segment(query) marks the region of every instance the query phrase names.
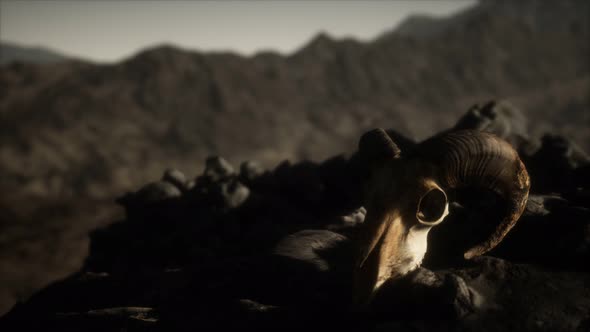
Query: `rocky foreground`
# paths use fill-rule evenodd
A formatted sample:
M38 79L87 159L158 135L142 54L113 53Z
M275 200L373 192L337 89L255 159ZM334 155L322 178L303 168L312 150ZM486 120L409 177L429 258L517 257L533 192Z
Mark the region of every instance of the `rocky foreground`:
M389 331L425 331L433 329L455 331L589 331L590 325L590 158L573 143L562 137L546 135L539 141L529 139L518 111L505 104L490 103L471 109L453 129L475 129L491 131L507 140L517 148L531 175L532 189L526 210L517 225L500 245L486 256L467 262L454 254L453 245L466 239L460 225L474 220L494 217L494 198L484 193L457 192L448 218L429 234L429 250L422 267L382 290L368 312L357 312L350 308L354 239L366 211L360 206L358 168L356 157L337 156L318 164L312 162L282 163L271 171L264 170L254 162L244 162L237 171L221 157L207 158L205 173L191 181L179 170L167 170L162 179L117 199L126 208L126 219L92 233L90 254L79 272L40 291L25 303L18 304L0 320L0 330L119 331L187 331L235 328L271 328L279 330L326 329ZM416 143L390 129L389 133L404 152L410 150Z

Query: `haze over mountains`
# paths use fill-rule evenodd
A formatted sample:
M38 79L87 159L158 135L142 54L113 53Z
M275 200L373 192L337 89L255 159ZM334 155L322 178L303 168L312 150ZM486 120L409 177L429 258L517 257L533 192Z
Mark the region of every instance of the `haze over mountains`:
M3 65L15 62L34 63L40 64L49 63L54 63L68 61L67 57L54 51L39 47L23 47L12 43L0 42L0 65Z
M76 60L47 64L14 62L0 67L0 186L6 190L66 198L76 196L111 197L156 177L167 167L178 167L193 176L201 171L205 156L219 153L235 163L245 160L256 160L271 168L283 159L323 159L342 152L352 152L360 134L372 127L391 127L418 140L450 126L474 103L505 97L523 110L530 120L530 131L536 135L549 131L566 134L588 149L590 90L589 2L572 1L484 1L474 8L446 19L412 18L369 44L350 40L335 40L326 35L319 35L297 52L285 57L272 53L261 53L248 58L226 53L198 53L167 46L156 46L118 64L98 65Z

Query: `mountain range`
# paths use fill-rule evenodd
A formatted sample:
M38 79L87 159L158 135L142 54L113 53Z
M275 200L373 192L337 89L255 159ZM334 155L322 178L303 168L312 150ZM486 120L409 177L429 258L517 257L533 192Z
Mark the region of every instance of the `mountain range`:
M369 42L334 38L321 33L295 53L285 56L265 51L249 58L229 53L199 53L167 45L156 46L116 64L96 64L74 59L49 63L11 62L0 66L0 184L5 191L68 199L74 197L111 197L156 177L167 167L183 168L192 176L200 173L207 155L226 155L230 161L256 160L266 167L273 167L282 160L323 159L338 153L353 152L360 133L375 127L393 128L412 139L421 140L435 132L449 127L472 105L494 99L508 99L529 117L528 129L536 138L547 132L562 134L572 138L588 151L590 139L589 123L590 87L589 2L570 0L564 1L483 1L472 8L447 18L411 17L394 29Z
M13 43L1 42L0 45L0 65L4 65L15 62L43 64L55 63L67 61L68 57L52 50L40 47L24 47Z

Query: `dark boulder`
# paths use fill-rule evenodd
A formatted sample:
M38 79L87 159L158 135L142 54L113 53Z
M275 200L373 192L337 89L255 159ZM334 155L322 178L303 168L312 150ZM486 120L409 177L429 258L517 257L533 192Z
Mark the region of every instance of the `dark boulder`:
M460 118L452 130L460 130L469 129L489 132L498 136L509 142L518 150L528 152L535 149L536 143L532 141L528 133L528 121L522 112L508 101L490 101L482 106L478 104L472 106L464 116Z
M556 135L545 135L542 139L542 144L540 148L526 163L532 178L535 180L531 182L533 191L544 193L572 192L578 187L583 187L588 188L590 183L584 180L587 176L587 171L585 171L590 163L590 157L585 153L572 141L562 136Z

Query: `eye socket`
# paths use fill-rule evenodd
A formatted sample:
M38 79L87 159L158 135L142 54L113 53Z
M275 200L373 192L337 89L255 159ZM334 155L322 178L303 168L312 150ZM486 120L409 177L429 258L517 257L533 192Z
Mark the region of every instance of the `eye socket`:
M448 203L446 194L442 190L435 188L426 193L419 201L416 216L419 222L423 224L432 226L437 224L441 222L448 213Z

